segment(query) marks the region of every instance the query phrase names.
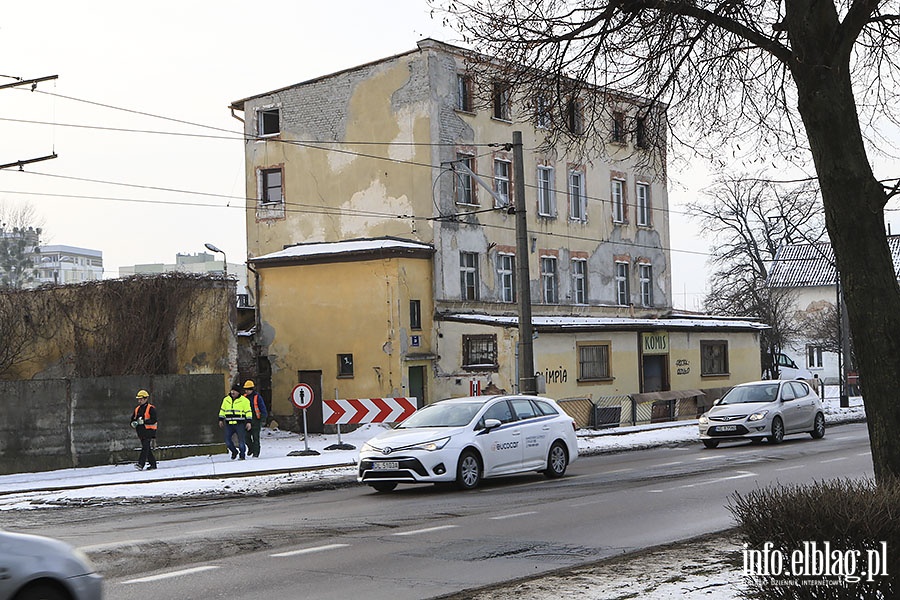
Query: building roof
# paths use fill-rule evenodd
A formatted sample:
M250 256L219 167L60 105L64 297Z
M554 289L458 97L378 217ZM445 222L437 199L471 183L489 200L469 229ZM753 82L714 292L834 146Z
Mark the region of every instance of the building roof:
M430 258L434 251L433 246L420 242L385 236L387 237L355 239L337 242L316 242L293 245L276 252L250 259L249 262L259 267L290 264L352 261L393 257Z
M752 320L710 316L705 317L699 316L691 317L677 315L669 318L634 318L567 316L532 316L532 325L535 330L548 332L569 331L628 331L653 329L680 330L751 331L763 331L771 326ZM510 315L498 316L480 314L451 313L438 316L441 320L509 327L518 327L518 317Z
M813 244L788 244L780 247L771 266L766 283L769 287L780 288L834 286L836 282L836 269L833 250L829 242L820 242ZM900 273L900 236L888 236L887 241L892 255L895 273Z

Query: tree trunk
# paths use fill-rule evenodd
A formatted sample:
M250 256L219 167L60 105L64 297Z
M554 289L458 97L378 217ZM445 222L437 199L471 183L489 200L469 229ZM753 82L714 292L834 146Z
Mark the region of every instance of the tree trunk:
M805 126L818 176L825 209L826 224L838 268L853 338L866 341L856 347L861 378L876 481L881 485L891 479L900 479L900 403L897 398L897 387L900 382L900 293L886 236L883 211L886 201L886 192L873 174L864 146L852 89L846 64L838 65L794 64L793 71L797 85L799 110Z

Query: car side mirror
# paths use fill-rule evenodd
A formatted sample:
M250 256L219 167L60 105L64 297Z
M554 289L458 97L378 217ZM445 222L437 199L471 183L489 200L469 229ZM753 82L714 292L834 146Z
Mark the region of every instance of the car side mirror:
M489 431L498 427L503 423L497 419L486 419L484 423L485 429Z

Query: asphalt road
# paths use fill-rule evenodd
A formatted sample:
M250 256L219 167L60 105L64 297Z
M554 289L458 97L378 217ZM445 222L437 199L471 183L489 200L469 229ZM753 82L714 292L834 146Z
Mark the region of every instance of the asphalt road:
M706 451L699 444L582 458L571 466L566 478L551 481L537 475L486 482L479 490L464 493L433 487L402 486L392 494L375 494L370 488L353 485L260 498L67 509L5 525L9 529L55 536L89 551L107 577L107 597L114 599L239 597L245 600L313 597L319 600L359 597L397 600L430 598L617 556L630 551L733 527L734 522L726 507L730 495L770 484L808 482L830 478L871 476L872 469L865 423L831 428L823 441L795 435L779 446L728 444Z

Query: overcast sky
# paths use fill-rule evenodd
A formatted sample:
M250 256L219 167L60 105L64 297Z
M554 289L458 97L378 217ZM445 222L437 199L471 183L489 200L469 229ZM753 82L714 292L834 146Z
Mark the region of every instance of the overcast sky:
M101 250L107 277L116 276L120 266L144 263L174 263L176 253L199 253L209 241L226 252L229 262L242 262L246 257L243 203L244 181L241 123L231 117L228 107L232 101L415 48L418 40L427 36L454 43L457 37L431 18L425 0L299 2L295 0L271 0L261 5L225 0L161 0L147 5L106 0L5 2L0 21L0 75L27 79L58 74L58 81L38 84L37 93L22 89L0 90L0 164L58 153L58 158L17 169L0 170L0 204L30 203L44 219L44 244L63 244ZM703 179L695 174L671 168L673 293L676 306L695 309L705 287L706 244L679 211ZM0 86L14 80L0 76Z

